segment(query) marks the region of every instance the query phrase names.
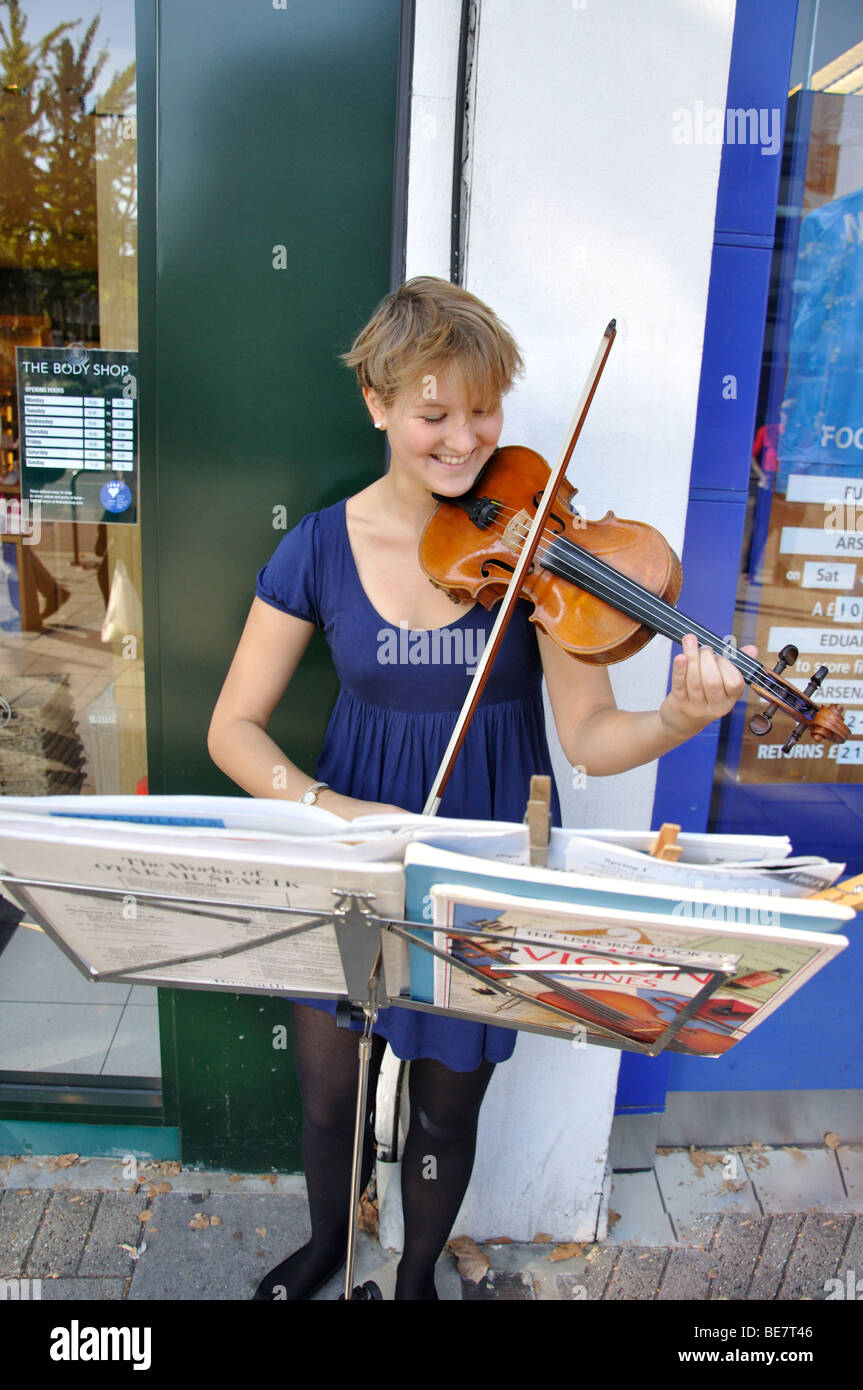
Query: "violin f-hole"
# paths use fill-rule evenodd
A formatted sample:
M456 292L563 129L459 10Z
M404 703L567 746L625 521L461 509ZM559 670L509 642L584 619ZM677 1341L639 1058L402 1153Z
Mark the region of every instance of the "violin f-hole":
M566 529L566 524L562 518L553 511L550 511L546 524L553 523L558 535L563 534ZM540 503L543 495L542 491L538 491L533 495L532 505L535 512Z
M480 572L484 578L490 578L494 577L490 569L492 565L498 566L507 576L511 577L514 572L514 567L506 562L495 558L490 558L481 565Z

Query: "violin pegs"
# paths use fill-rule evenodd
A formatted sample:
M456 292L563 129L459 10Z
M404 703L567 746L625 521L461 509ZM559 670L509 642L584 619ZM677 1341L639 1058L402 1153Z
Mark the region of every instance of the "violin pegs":
M773 726L771 715L778 707L774 705L766 710L759 712L752 716L749 722L749 728L751 733L756 736L761 737L772 731Z
M819 666L813 674L806 688L804 693L807 697L819 690L824 679L828 675L829 671L827 666Z
M782 747L783 753L788 753L800 739L807 730L808 725L805 721L798 723L789 735Z
M799 655L798 649L792 644L788 644L779 652L777 663L774 669L774 674L782 674L786 668L796 663Z
M772 718L778 709L778 704L770 702L749 720L748 726L751 733L760 738L773 730ZM780 674L797 660L799 654L797 648L788 643L780 652L773 674ZM801 737L798 732L797 738Z

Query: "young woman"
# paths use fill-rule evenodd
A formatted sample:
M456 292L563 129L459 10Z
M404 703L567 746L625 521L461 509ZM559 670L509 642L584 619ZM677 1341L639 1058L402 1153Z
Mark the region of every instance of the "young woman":
M423 660L431 644L391 641L401 631L449 630L447 649L476 660L495 617L480 605L455 606L423 573L418 558L420 536L439 494L455 497L467 492L499 443L503 398L524 366L511 333L480 300L449 282L418 276L384 299L343 360L355 370L372 423L388 435L392 456L388 471L356 496L307 516L284 538L257 577L256 596L212 718L207 745L215 762L248 793L316 803L347 819L386 809L421 811L470 681L465 662ZM528 604L519 603L440 807L443 815L521 821L533 773L551 773L540 685L544 674L558 735L568 761L593 776L619 773L658 757L728 711L743 692L743 679L732 665L688 636L673 666L671 690L656 712L618 711L605 668L578 663L530 623ZM368 1107L386 1039L400 1058L410 1059L410 1126L403 1159L404 1251L397 1272L396 1299L434 1299L434 1268L463 1198L472 1168L479 1108L495 1064L513 1054L516 1032L392 1007L378 1013ZM292 1003L296 1061L304 1110L303 1147L312 1225L312 1239L262 1280L255 1298L308 1299L344 1262L357 1069L356 1037L335 1025L334 1004ZM316 625L327 635L341 686L314 775L292 763L266 732L273 711L295 674ZM371 1173L374 1134L368 1114L363 1185ZM409 655L402 664L388 658L394 649Z

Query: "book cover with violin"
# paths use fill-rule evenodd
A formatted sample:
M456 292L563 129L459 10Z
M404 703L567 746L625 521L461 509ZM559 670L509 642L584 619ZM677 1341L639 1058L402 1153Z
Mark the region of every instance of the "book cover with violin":
M630 1050L654 1051L668 1049L696 1056L721 1056L748 1034L849 943L844 936L754 923L688 920L684 917L527 899L443 882L430 890L436 947L452 959L435 959L434 1004L456 1012L488 1014L488 1022L525 1028L538 1028Z

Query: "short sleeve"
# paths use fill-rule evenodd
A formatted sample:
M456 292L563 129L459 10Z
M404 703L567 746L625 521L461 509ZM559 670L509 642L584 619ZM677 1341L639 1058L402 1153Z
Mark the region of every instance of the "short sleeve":
M310 513L283 537L270 559L258 572L255 591L258 598L282 611L322 627L317 581L319 528L318 513Z

